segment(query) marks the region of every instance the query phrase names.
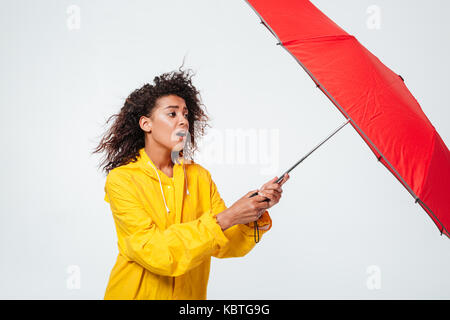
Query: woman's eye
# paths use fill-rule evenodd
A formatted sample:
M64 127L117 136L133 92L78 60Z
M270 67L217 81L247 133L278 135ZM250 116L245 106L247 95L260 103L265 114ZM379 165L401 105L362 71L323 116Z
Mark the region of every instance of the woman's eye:
M171 115L176 116L176 112L172 112L167 115L171 116L173 116ZM184 116L187 118L188 116L187 112Z

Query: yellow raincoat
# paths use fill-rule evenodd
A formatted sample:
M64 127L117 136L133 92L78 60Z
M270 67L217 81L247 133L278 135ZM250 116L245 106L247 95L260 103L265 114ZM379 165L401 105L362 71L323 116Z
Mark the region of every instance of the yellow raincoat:
M136 161L113 169L109 173L106 179L104 200L110 203L118 238L118 255L107 285L104 299L206 299L211 257L223 258L245 256L255 245L253 223L235 225L227 230L222 231L214 216L227 208L218 191L209 171L196 163L187 164L181 159L180 164L175 163L173 169L173 177L169 177L157 168L142 147ZM271 229L272 222L267 209L258 221L258 225L267 230L260 230L260 236Z

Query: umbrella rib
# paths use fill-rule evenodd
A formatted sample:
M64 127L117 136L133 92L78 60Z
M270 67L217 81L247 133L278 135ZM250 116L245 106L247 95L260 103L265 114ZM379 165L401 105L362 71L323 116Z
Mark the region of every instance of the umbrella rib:
M275 45L279 45L285 49L297 62L310 77L314 82L330 100L348 120L345 124L348 122L352 123L356 131L365 138L364 140L370 143L371 146L378 152L379 156L377 158L379 163L382 157L391 170L389 170L403 185L405 187L415 200L415 203L423 204L423 207L427 209L439 223L443 229L440 229L442 235L444 229L446 231L446 235L450 238L449 234L447 230L444 226L429 208L425 204L414 192L411 188L378 148L376 146L359 127L347 113L331 95L326 89L302 63L284 46L282 42L272 28L268 25L264 19L253 7L247 0L244 0L260 19L262 24L268 29L277 40L279 42ZM305 157L302 159L290 169L287 172L291 170L298 164L307 157ZM320 143L316 148L311 151L311 152L321 145ZM285 175L283 174L280 179ZM402 80L404 79L400 76ZM328 138L323 142L321 143L325 142Z

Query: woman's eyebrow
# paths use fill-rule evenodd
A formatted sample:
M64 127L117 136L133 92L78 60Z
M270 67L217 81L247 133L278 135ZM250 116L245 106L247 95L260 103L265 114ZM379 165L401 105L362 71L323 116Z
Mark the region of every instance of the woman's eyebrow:
M173 108L177 109L180 107L178 106L168 106L164 108L166 109ZM185 110L188 110L187 107L184 107Z

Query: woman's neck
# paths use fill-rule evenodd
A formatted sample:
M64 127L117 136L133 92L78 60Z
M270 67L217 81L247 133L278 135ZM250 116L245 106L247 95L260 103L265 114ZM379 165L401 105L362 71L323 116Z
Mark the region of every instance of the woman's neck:
M164 148L159 148L156 146L145 145L145 152L146 152L148 156L158 169L166 173L166 171L171 171L173 167L174 164L171 158L171 151Z

